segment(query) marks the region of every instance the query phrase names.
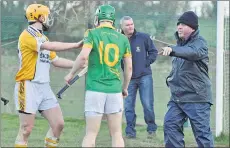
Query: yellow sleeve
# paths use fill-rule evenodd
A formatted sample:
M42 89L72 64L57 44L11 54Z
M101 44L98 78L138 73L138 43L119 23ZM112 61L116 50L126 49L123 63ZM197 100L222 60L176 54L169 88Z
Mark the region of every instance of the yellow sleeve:
M124 58L128 57L132 57L130 44L127 38L124 40L126 40L125 43L125 48L126 48L125 52L123 56Z
M56 52L52 51L50 53L50 59L51 61L55 59L57 56Z
M90 29L88 29L84 34L84 40L83 38L84 43L83 44L83 48L92 48L93 46L93 41L91 36Z
M132 55L129 48L128 49L127 47L126 52L123 56L124 58L128 57L132 57Z
M20 49L23 50L30 50L38 52L40 50L40 46L38 50L37 41L37 40L27 32L23 32L21 36L19 37L19 41Z

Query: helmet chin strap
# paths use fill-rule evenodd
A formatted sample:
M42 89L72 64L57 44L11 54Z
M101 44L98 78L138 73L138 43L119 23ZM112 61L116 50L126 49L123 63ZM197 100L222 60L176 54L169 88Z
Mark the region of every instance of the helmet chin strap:
M42 24L42 30L44 31L48 31L49 30L49 26L48 26L43 23Z

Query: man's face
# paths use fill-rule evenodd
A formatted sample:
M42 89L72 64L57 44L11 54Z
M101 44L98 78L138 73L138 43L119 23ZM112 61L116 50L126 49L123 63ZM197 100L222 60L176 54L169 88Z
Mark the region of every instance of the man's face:
M182 23L179 23L177 26L177 30L179 38L183 39L187 39L194 30L195 32L195 30L188 26Z
M41 17L39 19L40 21L41 22L44 24L48 25L49 23L50 15L48 14L46 15L39 16Z
M128 20L124 20L121 26L122 29L126 35L132 35L134 32L134 24L132 19Z

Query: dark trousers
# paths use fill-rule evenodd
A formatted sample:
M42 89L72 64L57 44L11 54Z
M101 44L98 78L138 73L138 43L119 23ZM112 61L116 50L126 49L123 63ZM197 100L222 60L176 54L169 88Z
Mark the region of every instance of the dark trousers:
M210 127L210 110L211 104L209 103L178 103L171 101L168 104L168 110L165 116L164 121L164 135L165 147L185 147L184 137L183 130L183 125L185 122L187 118L189 118L193 132L195 138L198 145L198 147L214 147L214 145L212 133Z

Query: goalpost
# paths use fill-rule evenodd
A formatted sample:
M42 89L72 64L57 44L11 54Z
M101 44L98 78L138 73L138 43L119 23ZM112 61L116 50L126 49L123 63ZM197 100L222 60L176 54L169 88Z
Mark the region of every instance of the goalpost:
M223 9L229 6L226 6L226 1L217 1L217 37L216 56L216 123L215 128L216 126L215 136L220 136L223 131L224 127L224 84L224 49L225 47L224 42L226 37L224 32L226 31L225 21L225 9Z

